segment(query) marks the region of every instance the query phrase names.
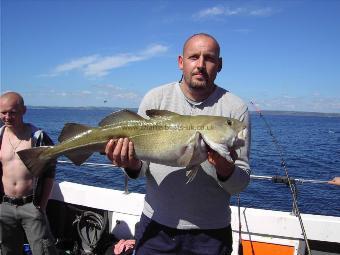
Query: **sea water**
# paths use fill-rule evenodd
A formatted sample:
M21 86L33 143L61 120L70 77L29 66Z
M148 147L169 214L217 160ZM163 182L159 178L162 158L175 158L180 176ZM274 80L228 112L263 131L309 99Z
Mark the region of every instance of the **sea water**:
M275 144L263 119L255 113L251 113L252 131L251 156L250 161L252 175L267 176L286 175L281 164L283 158L286 164L289 176L293 178L320 180L329 180L336 176L340 176L340 117L333 117L282 115L269 114L264 116L272 131L280 149ZM65 123L70 122L79 123L94 126L103 118L116 109L110 108L29 108L25 117L25 122L30 122L43 129L50 135L54 142L58 143L57 139ZM266 180L260 180L252 179L247 189L240 194L241 206L248 207L287 211L292 211L292 196L289 188L286 184L276 183ZM305 213L340 216L340 186L325 184L296 183L297 191L298 205L301 213ZM124 190L124 174L119 168L109 167L101 167L77 166L69 164L58 164L56 177L56 181L69 181L89 185ZM145 193L145 179L129 180L129 191ZM104 156L96 153L87 161L97 163L109 163L108 159ZM237 199L233 197L231 203L236 205Z

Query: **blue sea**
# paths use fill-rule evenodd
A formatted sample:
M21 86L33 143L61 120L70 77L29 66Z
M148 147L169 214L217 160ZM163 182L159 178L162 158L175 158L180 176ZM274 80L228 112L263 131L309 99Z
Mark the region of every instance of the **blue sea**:
M340 117L301 116L291 115L277 115L268 113L264 116L280 146L290 177L311 180L329 180L336 176L340 176ZM48 132L55 143L65 123L72 122L96 126L99 121L115 109L103 108L29 108L24 121L32 123ZM284 176L285 172L281 165L281 157L264 121L258 114L252 113L251 117L252 125L251 165L252 175L265 176ZM246 190L241 193L241 206L247 207L286 211L292 211L292 197L289 187L285 184L273 182L269 180L262 180L252 179ZM301 213L340 216L340 186L325 184L297 183L298 199L298 205ZM111 167L76 166L69 164L58 164L56 177L57 181L69 181L89 185L124 190L124 173L119 169ZM137 180L128 180L129 191L145 193L145 179ZM109 163L106 157L95 153L87 162ZM231 203L236 205L237 199L233 197Z

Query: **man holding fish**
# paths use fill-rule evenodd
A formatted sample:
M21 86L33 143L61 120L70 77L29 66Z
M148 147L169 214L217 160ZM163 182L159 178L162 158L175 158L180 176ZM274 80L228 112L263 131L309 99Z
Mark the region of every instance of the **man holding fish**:
M233 125L228 121L229 128L235 131L230 144L224 136L223 144L205 134L201 129L208 129L208 125L196 127L197 131L195 135L196 142L182 150L183 153L177 153L180 162L194 162L195 155L205 155L205 159L197 164L189 163L184 168L181 164L167 165L141 160L137 157L138 153L136 142L128 138L111 139L107 144L105 152L110 160L118 166L124 167L127 174L133 179L145 175L147 183L145 202L143 212L136 235L136 254L213 254L231 254L232 249L231 214L229 204L230 196L239 193L247 187L250 179L249 157L250 141L250 120L247 106L242 100L228 91L218 86L214 82L217 75L222 69L222 62L219 45L215 38L208 34L200 33L192 36L185 42L182 55L178 57L178 66L183 71L182 79L178 82L170 83L154 89L147 93L141 103L138 114L145 117L168 119L175 114L190 115L221 116L238 120L242 123L243 127L239 129L233 129ZM185 130L173 126L173 132L169 132L162 146L176 146L171 142ZM154 149L162 154L162 149L155 144ZM191 128L195 129L195 125L191 124ZM200 149L200 153L195 152Z

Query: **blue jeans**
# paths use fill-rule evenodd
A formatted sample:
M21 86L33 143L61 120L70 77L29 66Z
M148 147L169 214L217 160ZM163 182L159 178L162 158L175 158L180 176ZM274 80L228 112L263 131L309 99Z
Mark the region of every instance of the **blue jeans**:
M49 227L46 214L36 207L34 206L33 202L27 203L23 205L14 205L3 201L0 205L0 254L7 255L15 255L22 254L24 238L24 230L28 241L34 255L42 255L57 254L57 251Z
M187 255L229 255L232 251L232 233L230 225L227 228L202 230L202 229L183 230L170 228L154 221L142 214L141 219L138 225L136 233L136 241L137 239L135 255L156 255L160 254Z

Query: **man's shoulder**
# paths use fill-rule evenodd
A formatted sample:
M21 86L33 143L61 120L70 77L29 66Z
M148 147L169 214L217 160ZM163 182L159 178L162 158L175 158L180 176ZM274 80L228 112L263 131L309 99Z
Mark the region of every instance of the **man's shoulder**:
M163 84L149 90L146 95L153 95L158 94L156 95L168 93L170 92L173 92L175 88L178 84L178 82L173 82L169 83Z
M26 123L30 126L31 130L31 139L32 137L34 147L36 147L46 145L53 145L53 142L46 132L40 128L30 123Z
M41 129L30 123L25 123L25 125L26 125L30 128L31 132L30 130L31 134L31 137L37 136L42 132L44 132ZM4 125L0 127L0 140L3 134L5 129L5 125Z
M30 128L31 129L31 133L33 133L42 130L40 128L30 123L27 123L27 124Z
M167 107L167 105L177 103L174 101L178 100L179 96L178 82L171 82L173 83L169 83L161 85L152 89L148 92L146 94L143 98L139 107L139 109L138 113L143 116L144 116L146 110L151 109L158 109Z
M224 101L228 102L228 104L231 104L236 106L237 107L245 106L246 104L244 100L242 98L231 92L230 91L218 86L217 88L218 88L217 94L219 94L220 98Z

